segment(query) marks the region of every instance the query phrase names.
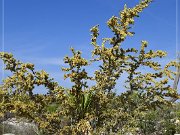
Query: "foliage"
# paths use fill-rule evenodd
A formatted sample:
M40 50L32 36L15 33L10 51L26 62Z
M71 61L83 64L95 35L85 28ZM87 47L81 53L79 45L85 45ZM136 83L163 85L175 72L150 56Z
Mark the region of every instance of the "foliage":
M92 60L87 60L81 56L81 52L71 48L72 53L72 57L65 56L64 61L69 66L61 69L65 72L64 79L69 78L73 84L72 89L67 89L60 86L44 71L36 71L33 64L29 63L23 63L15 59L12 54L1 52L0 57L3 61L5 65L5 70L11 71L12 75L4 79L2 84L0 87L0 94L2 98L0 100L0 113L2 117L6 112L10 112L14 113L18 116L24 117L36 122L41 130L46 134L78 134L98 134L102 133L109 134L122 134L129 133L138 134L138 132L150 134L151 130L153 133L155 123L153 123L153 118L161 115L156 111L173 104L167 99L172 98L179 98L177 91L167 84L173 79L176 73L171 70L173 66L176 67L180 66L176 62L172 61L164 67L158 62L155 61L156 58L162 58L166 56L166 52L160 50L154 51L153 50L145 51L148 45L147 41L142 41L140 50L133 48L124 48L122 43L125 41L128 36L133 36L135 33L130 31L131 27L134 23L134 18L139 16L139 13L151 3L151 0L144 0L134 7L133 8L129 8L125 5L119 17L113 16L106 23L114 35L113 37L103 38L102 43L98 40L99 32L99 26L97 25L90 30L92 34L91 43L94 48L92 51ZM124 72L127 74L126 86L125 87L126 91L118 96L114 91L115 87ZM99 68L94 72L94 76L90 77L84 67L91 66L92 63L100 63ZM48 89L48 93L43 95L33 93L34 88L41 85L44 86ZM140 67L145 67L150 68L152 72L140 72ZM143 120L148 120L149 129L147 133ZM94 81L96 85L90 86L86 85L88 81ZM123 87L118 88L123 90Z
M177 103L172 106L174 107L170 107L164 106L163 109L152 110L146 114L144 118L140 119L139 124L141 131L141 133L150 135L153 134L157 134L168 135L178 133L180 132L180 118L179 111L180 113L179 103Z

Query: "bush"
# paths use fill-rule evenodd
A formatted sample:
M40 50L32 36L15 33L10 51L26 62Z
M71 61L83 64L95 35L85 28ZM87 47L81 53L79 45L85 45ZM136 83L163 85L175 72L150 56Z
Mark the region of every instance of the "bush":
M0 53L0 57L3 61L5 65L5 70L11 71L12 75L3 80L3 83L0 87L0 114L2 116L7 112L12 112L16 114L16 116L24 117L37 123L40 129L43 130L44 134L78 134L119 134L131 133L136 134L139 132L146 134L150 134L154 130L156 123L152 121L157 114L156 110L172 105L171 101L167 100L170 98L179 98L177 91L168 85L170 80L177 74L171 70L174 67L180 66L173 60L164 67L154 60L157 58L162 58L166 56L166 52L160 50L154 51L153 50L145 51L148 45L147 41L142 41L140 50L133 48L124 49L122 44L128 36L133 36L135 32L131 32L131 27L134 23L134 18L139 16L139 13L143 11L151 2L151 0L144 0L134 7L129 9L125 4L124 10L121 11L119 17L113 16L107 21L107 24L114 36L110 38L103 38L102 43L98 44L99 28L98 24L90 30L92 34L91 43L94 48L92 51L92 60L87 60L81 57L81 51L75 51L73 47L71 49L73 56L64 58L64 62L69 66L61 69L65 72L64 79L69 78L73 84L71 90L58 85L45 71L36 71L33 64L29 63L23 63L15 59L12 54L3 52ZM127 73L126 88L127 91L118 95L113 91L119 79L123 73ZM99 68L94 72L94 76L90 77L84 68L92 64L90 63L100 63ZM48 90L48 94L34 94L33 92L34 88L41 85L45 86ZM138 71L141 66L150 68L152 72L143 73ZM86 81L95 81L95 86L88 86ZM147 128L146 124L148 125L148 132L144 130ZM143 123L144 119L147 123Z

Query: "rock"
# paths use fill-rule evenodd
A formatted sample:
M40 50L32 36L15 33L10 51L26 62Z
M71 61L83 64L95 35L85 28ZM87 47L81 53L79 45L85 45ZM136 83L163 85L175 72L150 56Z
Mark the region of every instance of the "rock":
M8 133L6 134L1 134L4 135L16 135L14 134Z
M10 118L0 123L0 134L7 135L37 135L38 133L38 128L36 124L26 121L28 120L22 119Z

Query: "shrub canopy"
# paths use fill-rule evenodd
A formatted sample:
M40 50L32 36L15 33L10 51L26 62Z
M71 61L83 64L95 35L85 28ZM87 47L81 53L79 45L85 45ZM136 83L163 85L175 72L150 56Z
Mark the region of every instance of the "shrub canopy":
M61 69L65 72L64 79L69 78L74 85L69 89L68 89L58 85L53 78L50 78L48 73L44 71L35 71L34 64L28 63L23 63L20 61L15 59L12 54L4 52L0 52L0 57L3 61L5 65L5 70L8 70L13 74L5 78L0 86L0 115L3 116L7 112L11 112L20 117L24 117L37 123L41 131L45 134L78 134L98 134L102 133L113 134L124 134L130 132L135 134L142 131L141 121L147 116L148 112L171 105L170 98L179 98L177 90L172 88L169 84L169 81L173 79L176 74L171 67L176 67L180 66L174 61L172 61L163 67L159 62L155 61L156 58L164 58L167 53L160 50L155 51L153 50L145 51L148 45L148 41L141 41L141 47L139 50L135 48L129 48L125 49L122 44L126 40L128 36L132 36L135 34L131 30L131 26L134 25L134 18L139 16L139 15L153 0L142 0L139 4L132 8L129 8L125 5L123 10L119 14L119 16L113 16L107 21L107 25L115 36L111 37L104 37L101 42L98 38L99 34L99 26L97 25L91 28L91 43L94 47L92 51L92 60L87 60L81 56L81 52L71 48L72 53L72 57L66 56L63 61L69 66ZM124 72L128 75L125 81L125 88L121 87L118 90L126 89L126 91L118 95L113 90ZM93 63L99 63L99 68L95 71L93 76L89 76L88 72L84 69ZM34 94L33 92L34 88L41 85L46 87L48 90L48 94ZM151 69L146 72L141 72L140 67L147 67ZM94 81L95 85L91 86L87 85L87 81Z

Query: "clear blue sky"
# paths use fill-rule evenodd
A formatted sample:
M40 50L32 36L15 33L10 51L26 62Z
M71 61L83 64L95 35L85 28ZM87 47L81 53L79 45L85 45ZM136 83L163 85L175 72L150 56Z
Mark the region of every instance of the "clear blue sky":
M72 46L76 49L83 51L83 56L90 59L90 52L92 48L90 44L90 34L89 30L93 25L99 24L101 37L110 37L110 31L106 25L106 21L113 15L118 15L119 11L122 10L125 3L130 7L136 5L140 0L4 0L5 7L5 28L4 26L5 33L4 37L5 37L4 43L5 47L5 51L13 53L16 58L26 62L31 62L35 64L37 70L44 69L63 86L70 86L69 81L63 81L63 73L60 69L63 64L63 57L70 54L69 48ZM133 38L129 38L123 45L129 47L139 48L141 40L147 40L149 43L149 49L161 49L169 52L168 57L164 61L175 58L176 44L176 0L154 0L154 2L140 14L140 18L136 18L135 25L133 26L133 30L136 34ZM2 7L2 1L0 7Z

